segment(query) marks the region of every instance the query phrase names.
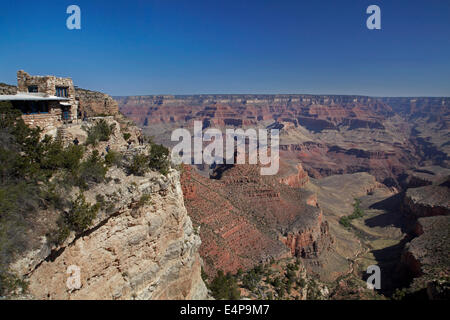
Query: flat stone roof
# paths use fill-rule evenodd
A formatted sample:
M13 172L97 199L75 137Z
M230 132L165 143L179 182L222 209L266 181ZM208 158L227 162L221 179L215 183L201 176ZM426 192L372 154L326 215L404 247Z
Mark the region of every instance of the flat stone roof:
M0 101L66 101L70 100L68 98L53 96L49 96L42 93L22 93L20 92L14 95L0 95Z

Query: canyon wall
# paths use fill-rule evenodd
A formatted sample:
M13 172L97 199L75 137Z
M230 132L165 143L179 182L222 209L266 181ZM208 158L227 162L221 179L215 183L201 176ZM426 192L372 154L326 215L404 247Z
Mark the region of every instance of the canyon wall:
M214 169L209 178L200 175L193 166L184 166L182 178L182 183L186 207L195 224L199 226L202 240L200 252L205 262L205 272L210 276L214 276L218 270L235 272L240 269L247 270L263 262L292 256L305 259L314 259L329 249L333 242L327 224L317 203L316 195L298 187L307 183L308 177L299 164L297 173L287 177L273 176L261 176L257 165L243 165L225 166Z
M90 117L96 115L114 115L118 113L118 106L117 102L108 95L103 93L84 89L76 88L76 98L79 102L79 110L82 117L86 114L86 116Z
M140 125L152 123L188 121L192 119L199 120L210 120L212 125L253 125L260 121L282 121L290 122L296 125L302 125L314 131L320 131L326 129L335 129L341 125L353 127L382 128L381 120L386 116L392 114L390 107L374 98L357 96L325 96L303 95L195 95L191 96L149 96L115 97L125 115Z

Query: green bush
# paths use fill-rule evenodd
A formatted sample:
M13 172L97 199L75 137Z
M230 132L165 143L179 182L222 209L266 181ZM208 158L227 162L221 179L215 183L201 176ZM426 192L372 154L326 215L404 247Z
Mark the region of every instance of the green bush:
M124 140L128 141L128 140L131 136L131 134L127 132L126 132L122 134L124 135L123 136Z
M28 284L23 280L16 276L16 275L9 272L1 272L0 275L0 296L14 295L17 289L21 289L22 293L26 293L28 288Z
M80 188L84 189L88 189L91 184L103 182L108 169L107 168L104 161L100 158L98 150L94 150L87 160L81 163L80 167L77 173L77 184Z
M37 128L33 129L27 126L21 117L21 112L13 108L10 103L0 102L0 255L0 295L21 283L11 278L7 268L15 254L21 253L31 248L36 238L36 225L42 217L38 215L42 209L54 209L61 210L70 208L70 212L59 219L55 230L48 229L44 231L51 241L61 241L67 237L71 230L79 231L89 225L96 213L96 207L87 205L80 198L73 203L66 199L66 195L75 184L85 187L90 183L103 181L107 170L104 162L95 151L86 161L82 162L85 147L72 145L65 147L59 142L48 136L41 138L41 130ZM111 133L112 127L105 128L106 121L99 125L92 133L96 140L104 140Z
M91 205L86 202L84 195L80 193L77 197L72 203L71 209L65 217L65 221L68 228L78 233L85 231L92 223L96 216L99 209L99 204Z
M111 166L116 165L114 166L120 167L122 161L122 157L121 153L116 151L111 150L106 154L105 159L105 164L110 167Z
M152 144L151 146L151 150L149 156L149 165L151 169L156 170L165 175L167 175L169 171L170 167L169 156L169 149L161 145L156 144Z
M141 206L147 205L145 204L150 204L151 202L151 195L149 194L143 194L140 199L138 203L139 208Z
M86 140L86 144L89 145L96 145L100 141L108 141L115 128L115 124L108 125L107 121L103 119L101 119L93 126L87 130L88 134L88 136Z
M233 276L229 272L225 276L222 270L219 270L216 277L212 281L209 287L211 291L214 298L220 300L236 300L240 298L240 292L236 281Z
M242 279L242 283L243 287L248 289L251 291L255 290L256 287L261 280L262 279L263 271L264 271L261 265L256 265L253 269L249 271L244 275Z
M339 219L339 223L345 227L348 228L351 226L351 220L363 217L364 216L364 212L363 209L360 208L360 201L359 199L355 199L355 203L353 204L354 208L353 213L350 215L342 217Z
M148 156L144 155L146 154L139 153L135 155L134 155L128 167L128 171L129 173L134 175L141 176L145 175L145 173L149 171L148 160Z
M161 145L156 144L152 144L150 151L148 155L141 153L134 155L127 167L129 174L137 175L142 176L151 169L158 171L162 174L167 175L170 168L169 149Z
M202 266L201 268L201 277L204 282L207 283L208 277L208 276L204 270Z

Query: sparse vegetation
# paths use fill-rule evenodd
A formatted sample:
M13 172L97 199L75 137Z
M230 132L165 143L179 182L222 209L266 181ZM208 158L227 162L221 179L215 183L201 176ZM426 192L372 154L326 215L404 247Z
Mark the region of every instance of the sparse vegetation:
M131 134L127 132L126 132L122 134L124 135L123 136L124 140L128 141L129 138L130 140Z
M360 207L360 201L359 199L355 199L353 214L346 216L340 218L339 223L345 227L348 228L351 226L351 220L359 218L364 216L364 212Z
M251 291L255 290L256 287L258 283L262 280L262 276L264 275L263 269L261 265L257 265L251 270L246 273L242 278L242 285L243 287L248 289Z
M76 199L72 202L71 209L66 216L66 222L69 229L74 231L78 233L85 231L92 223L92 222L96 217L99 208L98 204L91 205L87 203L83 194L79 194Z
M90 185L103 182L108 169L106 165L104 160L99 156L99 152L95 149L90 156L81 164L79 169L76 173L76 185L77 185L84 190L88 190Z
M114 130L115 125L114 124L108 125L107 121L104 119L100 119L96 124L87 130L88 134L87 140L86 141L86 145L92 145L96 146L99 141L108 141L110 137Z
M143 206L149 204L151 204L151 195L149 194L143 194L140 198L140 199L138 203L139 208L141 206Z
M21 279L10 273L7 268L13 255L30 249L37 238L34 234L37 225L41 224L39 212L43 210L67 210L67 214L61 216L56 222L57 230L52 230L47 226L40 226L49 228L45 231L51 241L61 242L69 235L71 231L80 232L90 225L95 217L100 205L93 205L87 204L82 196L71 202L66 196L73 186L80 186L83 190L95 183L103 182L108 168L103 160L95 150L84 162L85 146L77 145L64 146L59 142L48 136L41 138L41 130L28 127L21 118L21 112L13 108L9 102L0 102L0 176L0 295L7 294L22 286ZM91 141L103 141L109 138L113 128L100 121L90 133Z
M170 168L169 153L168 149L162 145L152 144L150 151L148 155L141 153L136 154L131 160L128 166L128 172L131 174L141 176L143 175L151 169L158 171L166 176L168 173Z
M222 270L219 270L216 277L212 281L209 287L211 291L214 298L220 300L235 300L240 298L240 293L235 277L230 273L224 274Z
M148 162L148 158L145 154L139 153L135 155L134 155L128 167L128 172L131 174L139 176L143 176L149 169Z
M109 167L113 166L114 165L118 167L121 167L122 157L121 153L113 150L110 150L105 156L105 164Z

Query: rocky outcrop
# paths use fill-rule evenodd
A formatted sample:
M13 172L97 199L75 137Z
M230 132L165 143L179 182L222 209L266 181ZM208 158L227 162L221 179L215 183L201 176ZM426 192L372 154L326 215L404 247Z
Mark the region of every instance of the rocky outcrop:
M402 262L406 265L415 279L411 286L411 290L420 290L426 288L431 284L437 281L448 280L450 273L450 244L448 240L450 236L450 216L436 216L432 217L418 218L416 230L419 235L406 245L402 258Z
M300 188L305 186L309 181L309 177L306 171L304 171L302 166L299 162L299 164L297 164L297 173L295 174L289 174L281 177L279 182L288 185L292 187Z
M79 110L83 118L85 112L88 117L99 115L114 115L118 114L118 106L117 102L108 95L103 93L84 89L76 88L76 92L75 94L76 98L79 102Z
M416 168L412 170L408 170L401 181L404 189L420 187L435 184L439 184L446 179L446 177L450 176L450 169L445 168L438 166L428 166Z
M4 83L0 83L0 95L13 95L17 93L17 88L16 86L10 85Z
M331 237L329 230L328 222L324 220L322 209L311 207L307 209L315 212L314 219L311 219L310 224L305 224L303 220L302 223L295 223L291 226L289 231L286 236L282 237L281 240L290 250L293 256L303 258L317 258L324 251L331 249L331 246L335 240Z
M323 218L321 209L317 207L317 199L315 194L295 186L288 185L278 176L260 176L258 165L236 165L225 168L217 167L211 176L215 178L206 178L197 173L193 167L186 165L183 171L182 182L187 210L195 225L199 225L202 242L200 252L205 262L205 271L213 277L218 269L235 273L238 269L247 270L262 262L292 256L308 259L315 258L328 249L332 241L326 222ZM304 182L304 172L299 170L301 179L296 182ZM213 174L220 171L218 175Z
M422 217L442 215L450 215L450 189L445 186L438 186L427 186L408 189L405 196L404 205L406 211L417 218Z
M414 188L409 188L406 192L404 198L403 210L411 219L417 219L414 229L411 235L413 238L405 247L402 256L402 263L409 271L412 277L414 278L409 288L410 292L426 291L430 299L438 298L444 295L448 296L450 293L448 284L448 280L450 276L450 244L448 240L450 236L450 190L448 183L450 179L448 178L443 181L435 177L436 170L420 170L419 172L421 179L414 182L423 181L432 184ZM437 171L442 173L442 169Z
M56 249L43 261L36 266L28 275L29 291L36 299L203 299L207 297L206 288L200 276L201 261L197 250L201 243L184 208L182 194L177 173L173 172L166 181L148 177L133 180L135 188L130 185L120 189L104 187L114 192L122 192L120 197L116 198L114 212L102 218L90 229L64 246ZM81 286L78 290L68 288L66 282L68 277L67 270L70 265L80 268ZM139 205L139 197L145 194L151 195L151 204ZM119 171L110 176L115 179L127 179Z
M84 194L87 204L101 203L100 209L91 225L81 233L73 233L60 245L52 244L51 237L42 236L40 244L16 259L10 266L10 270L28 283L28 298L39 299L207 299L209 294L201 277L202 261L199 254L201 242L198 232L193 226L185 208L181 186L179 172L172 169L166 177L158 172L150 172L142 176L128 175L122 167L114 166L108 170L105 182L93 185ZM128 161L135 153L148 151L148 146L133 145L129 148L120 131L120 126L111 116L104 118L115 129L108 141L101 141L95 148L101 152L105 150L106 145L111 145L111 150L123 152L124 161ZM48 226L48 230L55 230L57 219L61 212L40 212L42 223ZM71 277L77 275L72 272L79 272L80 286L70 285ZM80 190L76 188L65 196L69 199L74 199ZM95 123L96 118L90 120Z

